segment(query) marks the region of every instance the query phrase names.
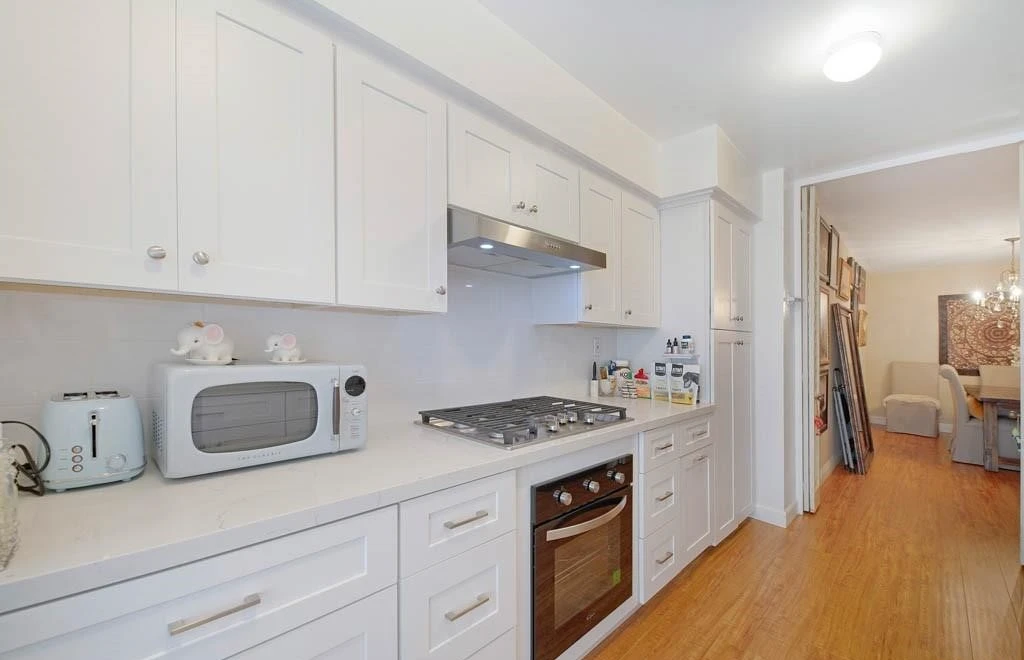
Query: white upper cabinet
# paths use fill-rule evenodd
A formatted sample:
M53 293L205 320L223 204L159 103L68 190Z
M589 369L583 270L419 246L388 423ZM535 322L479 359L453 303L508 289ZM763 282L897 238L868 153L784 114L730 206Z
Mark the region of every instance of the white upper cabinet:
M339 46L337 68L338 235L337 240L338 304L412 311L441 312L446 310L447 264L445 103L440 97L373 60Z
M580 242L580 195L578 166L555 154L531 144L503 129L453 104L448 113L449 158L448 163L448 185L449 201L453 205L575 242Z
M0 151L0 278L148 289L174 289L177 285L177 265L174 98L175 6L174 0L143 0L112 2L5 0L0 3Z
M623 324L623 316L620 301L620 233L622 213L622 198L620 189L613 184L586 171L580 175L581 245L606 253L606 269L590 271L580 274L582 309L582 321L610 324Z
M530 145L525 145L521 167L515 173L514 183L522 183L515 187L521 192L517 195L525 201L526 207L513 222L549 234L575 242L580 242L580 191L579 182L580 170L576 165L552 153Z
M751 332L753 326L751 303L751 228L719 202L711 202L712 276L712 328Z
M179 274L181 291L248 297L333 303L335 299L334 194L334 54L332 42L319 32L261 2L250 0L178 0L178 74Z
M622 320L625 324L646 327L656 327L660 325L661 276L660 267L660 223L657 208L624 191L622 197L621 241L620 256L621 288L623 316Z
M448 191L450 204L497 218L511 221L513 212L521 201L525 210L525 200L513 200L513 188L512 179L520 141L510 133L450 103L448 113Z

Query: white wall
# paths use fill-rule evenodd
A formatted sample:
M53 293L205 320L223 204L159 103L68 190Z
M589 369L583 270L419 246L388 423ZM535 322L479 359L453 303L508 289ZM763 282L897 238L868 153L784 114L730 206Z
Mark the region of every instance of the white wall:
M969 293L975 290L989 290L1007 266L1004 260L973 264L956 264L899 272L869 273L866 305L868 336L867 346L861 349L866 393L870 415L885 416L883 400L890 392L890 364L894 361L938 362L938 296ZM938 379L942 422L952 423L952 403L946 381ZM978 383L977 377L962 376L961 380L966 384Z
M675 137L660 144L658 150L659 192L664 198L715 187L726 193L756 215L761 214L762 174L748 162L746 158L719 126L711 125L693 132Z
M754 428L755 518L785 527L792 515L787 515L787 483L793 479L787 479L786 447L787 443L785 412L786 393L785 372L785 338L786 310L783 299L786 294L784 263L780 256L785 253L784 228L785 223L784 174L781 169L765 173L763 180L763 206L761 222L755 225L753 263L755 335L754 340Z
M175 359L170 354L178 328L197 319L221 323L234 340L240 358L262 360L265 336L276 331L295 331L309 359L367 365L371 413L405 415L412 424L418 409L546 393L586 395L588 385L594 337L601 337L605 361L614 356L615 330L531 325L529 280L454 267L449 272L449 312L445 315L396 315L225 301L208 302L153 295L7 285L0 285L0 339L6 350L0 369L0 419L17 419L37 423L42 401L54 392L111 387L126 390L140 399L146 420L152 394L147 378L151 364ZM14 438L29 439L20 428L4 427Z

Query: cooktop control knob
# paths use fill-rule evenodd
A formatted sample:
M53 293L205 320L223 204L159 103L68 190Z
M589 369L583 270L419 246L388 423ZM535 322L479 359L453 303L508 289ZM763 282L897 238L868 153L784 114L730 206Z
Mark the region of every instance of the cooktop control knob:
M625 474L621 472L617 472L613 470L609 470L606 474L608 478L613 480L619 484L624 484L626 480Z
M595 494L600 491L600 484L596 480L588 479L583 482L583 487L590 492Z
M554 498L563 506L568 506L572 504L573 499L571 493L564 490L558 489L553 494Z
M117 471L123 469L126 464L127 460L126 456L123 454L116 454L109 457L106 462L108 470Z

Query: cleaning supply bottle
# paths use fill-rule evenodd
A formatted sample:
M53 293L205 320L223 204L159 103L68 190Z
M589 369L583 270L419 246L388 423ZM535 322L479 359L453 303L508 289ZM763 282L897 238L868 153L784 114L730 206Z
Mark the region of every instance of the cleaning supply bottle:
M9 440L4 439L2 425L0 425L0 570L4 569L10 560L18 541L18 528L17 505L18 491L16 479L17 471L15 464L15 457Z

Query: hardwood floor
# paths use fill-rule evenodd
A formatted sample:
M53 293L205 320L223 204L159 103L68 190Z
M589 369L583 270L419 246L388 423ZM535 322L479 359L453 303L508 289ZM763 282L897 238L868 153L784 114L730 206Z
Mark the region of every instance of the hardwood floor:
M980 467L951 463L942 441L874 430L876 454L870 475L861 478L838 468L822 487L819 512L799 517L787 530L751 520L718 547L709 549L591 655L590 659L682 660L687 658L856 660L874 658L977 660L1021 658L1024 611L1024 574L1019 563L1019 475L1014 472L987 473Z

